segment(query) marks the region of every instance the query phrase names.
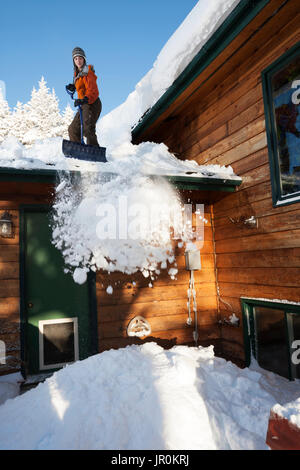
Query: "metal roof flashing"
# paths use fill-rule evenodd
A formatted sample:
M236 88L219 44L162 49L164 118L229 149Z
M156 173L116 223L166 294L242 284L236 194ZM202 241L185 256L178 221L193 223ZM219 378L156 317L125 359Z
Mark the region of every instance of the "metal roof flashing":
M172 184L178 189L189 190L196 190L232 192L242 183L242 179L236 176L223 178L219 176L214 177L213 175L207 176L203 176L199 173L195 172L186 172L188 173L173 174L149 175L152 179L159 178L164 178ZM0 182L21 182L34 183L57 184L59 180L59 171L52 169L53 170L41 169L18 169L6 167L7 168L2 167L0 170ZM73 171L69 173L74 176L79 175L80 171Z

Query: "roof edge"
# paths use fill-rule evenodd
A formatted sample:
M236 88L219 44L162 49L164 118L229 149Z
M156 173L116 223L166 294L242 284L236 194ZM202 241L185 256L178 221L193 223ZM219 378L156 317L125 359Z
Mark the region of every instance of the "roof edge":
M19 181L30 182L51 183L55 183L57 180L57 176L58 172L53 169L36 169L38 168L30 169L26 169L10 167L0 167L0 181Z
M132 140L138 139L176 99L214 59L218 56L270 1L271 0L242 0L234 9L219 27L198 53L167 90L142 118L132 130Z
M242 179L240 178L231 179L230 176L222 178L192 176L186 175L172 175L168 174L164 175L154 175L147 175L153 179L162 177L179 189L203 190L218 191L233 191L242 183ZM54 184L58 184L59 180L58 175L59 171L52 169L53 170L41 169L19 169L7 167L0 167L0 181L11 182L43 183ZM81 172L77 171L71 171L70 173L73 178Z

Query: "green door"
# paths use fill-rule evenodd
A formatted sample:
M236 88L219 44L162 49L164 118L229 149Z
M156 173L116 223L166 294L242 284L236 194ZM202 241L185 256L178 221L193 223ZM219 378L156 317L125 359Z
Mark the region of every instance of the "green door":
M58 369L64 365L90 356L94 342L89 296L89 287L88 282L82 285L76 284L70 273L64 273L64 261L60 251L51 244L51 231L47 212L24 211L24 292L25 328L25 361L27 373L32 374Z

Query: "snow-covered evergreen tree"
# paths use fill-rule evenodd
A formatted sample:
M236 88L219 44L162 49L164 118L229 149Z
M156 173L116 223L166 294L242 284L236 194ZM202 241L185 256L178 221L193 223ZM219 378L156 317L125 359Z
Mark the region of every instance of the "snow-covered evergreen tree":
M2 93L2 90L0 88L0 143L7 137L10 132L11 126L12 125L11 120L11 112L8 103L4 97Z
M33 87L30 101L25 104L18 102L12 113L10 110L7 102L3 97L0 89L0 143L10 135L14 136L23 144L29 146L36 141L58 136L59 137L68 138L68 128L74 117L74 112L68 103L63 113L60 113L58 100L55 93L54 88L51 93L43 76L39 83L39 89Z
M16 106L13 111L11 118L11 126L10 133L8 134L15 136L22 144L23 142L23 138L26 133L29 129L27 126L26 111L25 111L23 103L19 101L18 101Z
M63 119L65 131L64 129L63 139L64 138L68 139L69 138L68 133L68 128L72 121L74 117L74 112L70 105L71 104L68 104L65 109L63 113Z
M22 142L25 144L31 144L40 139L44 139L57 136L62 136L65 130L64 121L59 110L58 100L53 89L51 93L43 76L39 83L39 89L37 90L33 88L30 101L24 105L26 124L27 131L22 138Z

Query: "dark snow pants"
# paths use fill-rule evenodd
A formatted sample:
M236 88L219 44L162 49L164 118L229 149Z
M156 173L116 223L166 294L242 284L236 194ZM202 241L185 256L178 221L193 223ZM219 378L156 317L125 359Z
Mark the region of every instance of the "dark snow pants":
M83 133L87 140L87 144L90 145L99 146L97 139L96 132L96 123L101 113L102 107L102 103L98 97L95 102L91 104L82 104L83 128ZM80 115L78 111L68 129L69 137L70 141L77 142L81 143L81 136Z

